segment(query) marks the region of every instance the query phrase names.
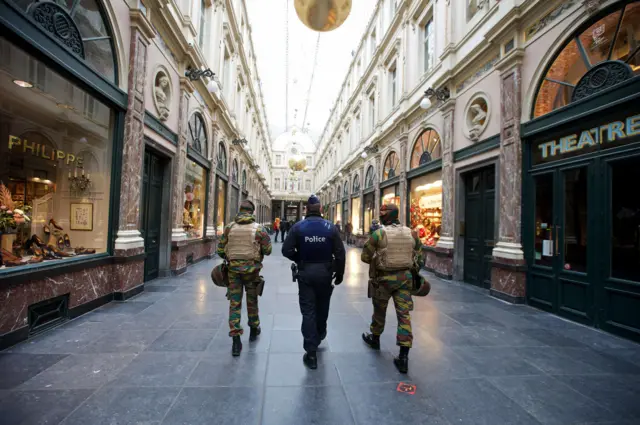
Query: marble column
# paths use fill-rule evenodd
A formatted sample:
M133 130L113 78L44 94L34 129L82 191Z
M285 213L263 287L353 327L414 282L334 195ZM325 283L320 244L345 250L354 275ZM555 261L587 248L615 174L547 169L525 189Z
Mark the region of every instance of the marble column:
M283 200L281 202L280 215L281 219L283 217L285 217L285 201Z
M455 212L454 208L455 190L454 168L453 161L453 146L454 124L455 100L449 100L440 107L444 120L442 139L443 146L442 161L442 179L443 183L442 196L442 220L440 237L435 250L430 250L426 251L425 267L444 279L452 279L453 273L454 235L454 222Z
M207 221L207 225L205 233L205 238L215 238L216 233L215 228L215 208L216 204L215 193L217 158L217 148L218 150L217 136L219 133L219 129L216 124L213 124L211 132L211 147L210 151L211 169L209 173L209 186L207 208L208 208Z
M186 240L186 234L183 227L184 184L187 153L188 116L189 102L190 95L194 90L192 83L186 78L182 77L180 81L179 118L178 127L178 141L176 154L173 161L172 174L172 205L173 211L172 232L171 239L174 244L182 242Z
M400 194L399 217L400 222L404 225L406 224L406 211L408 199L407 198L407 161L406 157L407 153L407 149L408 135L402 134L400 141L400 175L399 190Z
M520 135L521 103L521 56L517 53L506 58L500 65L501 93L500 92L501 108L499 190L500 199L498 241L493 251L492 273L490 294L511 302L524 302L525 295L526 267L521 241L522 159L522 143Z
M383 171L381 167L381 154L377 154L375 157L374 182L374 217L375 219L379 218L380 214L381 198L380 187L380 183L382 176Z
M128 103L125 118L124 138L122 160L118 231L115 243L115 255L123 257L144 253L144 242L140 232L141 219L140 214L140 205L144 150L144 136L145 90L147 78L148 48L151 39L154 35L146 18L139 10L131 10L130 15L132 24L131 29L128 84Z
M359 226L363 235L367 233L368 229L364 229L364 197L365 175L364 173L365 171L364 163L359 172L360 186L359 199L360 209L359 214L360 222Z

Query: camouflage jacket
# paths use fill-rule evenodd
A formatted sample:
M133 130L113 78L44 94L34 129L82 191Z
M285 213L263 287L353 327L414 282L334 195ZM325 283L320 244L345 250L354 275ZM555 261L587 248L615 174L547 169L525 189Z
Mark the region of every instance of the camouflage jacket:
M370 264L372 269L376 266L372 263L380 242L382 239L384 228L380 228L372 232L364 246L361 255L361 260L365 263ZM376 271L377 278L390 281L403 280L411 280L412 276L410 270L404 271L394 271L390 272ZM423 264L422 245L416 233L412 232L414 239L413 255L414 257L414 264L418 267Z
M262 269L262 262L253 260L231 260L228 271L245 274L254 273ZM270 255L272 251L272 247L270 238L264 227L260 227L257 231L255 236L260 245L262 257ZM225 250L231 225L231 224L226 226L217 246L217 253L221 258L226 259ZM247 224L255 222L255 218L253 215L246 213L239 213L235 219L235 223L242 224Z

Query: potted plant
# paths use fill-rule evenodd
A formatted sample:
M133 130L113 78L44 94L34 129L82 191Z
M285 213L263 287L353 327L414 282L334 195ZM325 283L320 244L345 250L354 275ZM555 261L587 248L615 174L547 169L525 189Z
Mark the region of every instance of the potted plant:
M29 217L23 210L15 208L11 193L5 185L0 182L0 231L1 247L9 252L13 252L13 243L16 237L16 233L17 227L30 221Z

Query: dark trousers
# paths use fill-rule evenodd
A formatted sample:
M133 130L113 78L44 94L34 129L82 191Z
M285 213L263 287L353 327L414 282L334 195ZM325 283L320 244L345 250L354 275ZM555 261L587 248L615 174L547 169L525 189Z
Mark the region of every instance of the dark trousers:
M308 352L315 352L327 330L327 320L329 312L331 295L333 291L333 287L331 277L315 278L298 278L299 292L299 299L300 309L303 317L301 330L304 338L304 349Z
M280 230L281 236L281 242L285 242L284 241L286 235L286 231L284 230Z
M278 235L280 232L279 230L275 230L275 242L278 242Z

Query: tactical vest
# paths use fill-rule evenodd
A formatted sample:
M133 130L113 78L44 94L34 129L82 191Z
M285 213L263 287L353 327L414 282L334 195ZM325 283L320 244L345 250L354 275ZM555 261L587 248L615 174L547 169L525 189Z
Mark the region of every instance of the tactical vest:
M230 228L228 236L228 241L225 247L225 254L228 260L251 260L262 261L260 245L255 236L260 224L255 223L241 224L233 223Z
M395 224L387 226L381 229L382 237L378 245L376 252L376 269L384 271L393 271L410 269L413 265L413 252L415 241L412 235L412 231L407 227Z
M330 263L333 259L333 242L334 228L332 224L326 220L322 219L306 219L298 224L297 239L297 247L301 261L307 263Z

